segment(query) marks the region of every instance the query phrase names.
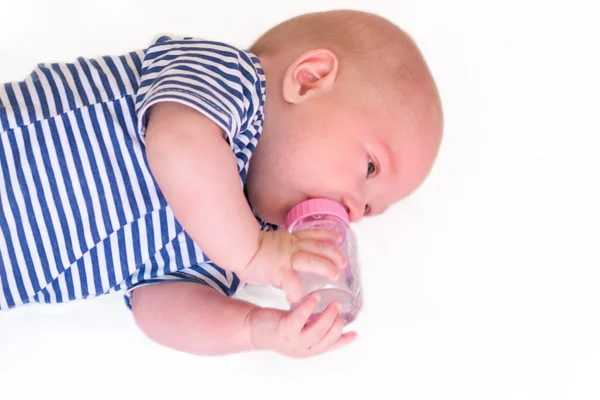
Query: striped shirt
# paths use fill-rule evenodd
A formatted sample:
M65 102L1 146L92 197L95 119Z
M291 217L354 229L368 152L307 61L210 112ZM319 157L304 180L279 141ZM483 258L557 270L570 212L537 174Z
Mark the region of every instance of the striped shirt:
M262 131L265 94L265 77L257 56L225 44L188 38L178 39L162 37L149 48L114 57L82 58L67 64L40 64L24 81L0 85L0 310L31 302L57 303L124 290L128 307L133 288L158 282L187 281L208 285L226 295L233 295L243 285L236 276L212 263L178 223L152 176L145 156L145 132L147 111L154 104L165 101L179 102L204 114L222 128L236 160L241 183L245 182L249 161ZM257 218L263 229L274 228Z

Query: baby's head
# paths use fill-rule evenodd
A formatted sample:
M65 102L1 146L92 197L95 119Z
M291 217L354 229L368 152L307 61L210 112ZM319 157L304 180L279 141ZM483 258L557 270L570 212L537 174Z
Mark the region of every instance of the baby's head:
M323 197L338 201L348 209L352 222L364 216L380 214L389 206L410 194L421 184L431 169L440 144L443 122L441 105L435 83L420 52L410 37L391 22L371 14L353 11L335 11L304 15L284 22L264 34L250 49L261 61L267 80L264 130L250 163L247 181L247 191L250 201L260 216L270 223L282 225L287 212L299 202L310 198Z

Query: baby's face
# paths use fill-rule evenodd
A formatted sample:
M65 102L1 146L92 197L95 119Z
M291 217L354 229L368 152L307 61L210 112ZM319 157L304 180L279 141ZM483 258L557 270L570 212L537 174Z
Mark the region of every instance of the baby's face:
M405 101L393 100L385 101L380 93L363 85L337 83L328 90L324 90L305 101L281 91L277 78L270 81L267 73L267 94L264 130L250 163L247 181L247 191L250 201L259 215L271 224L283 225L287 212L299 202L312 198L329 198L345 206L353 223L365 216L380 214L391 205L407 196L422 183L432 166L440 144L442 124L441 111L429 92L415 88L405 88ZM294 89L302 84L292 82L288 88ZM308 86L314 79L309 77L306 81ZM285 87L286 76L281 81Z

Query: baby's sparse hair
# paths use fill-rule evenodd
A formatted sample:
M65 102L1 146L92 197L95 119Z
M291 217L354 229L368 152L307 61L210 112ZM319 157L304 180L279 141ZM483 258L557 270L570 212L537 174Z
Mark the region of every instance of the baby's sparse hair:
M412 41L409 37L395 25L383 18L374 14L349 10L338 10L334 11L304 14L280 23L262 35L252 46L250 50L257 55L268 55L274 53L291 51L302 52L317 48L326 48L336 53L340 58L363 59L370 52L380 50L386 47L394 36L398 35L403 36L405 40Z
M380 91L390 92L391 86L394 93L387 93L393 97L411 92L417 87L428 90L433 97L438 97L434 82L428 67L420 51L412 38L399 27L383 17L370 13L351 10L338 10L305 14L280 23L265 33L248 49L258 56L276 57L289 64L306 51L322 48L330 50L337 56L340 63L340 77L351 68L357 72L353 77L372 84Z

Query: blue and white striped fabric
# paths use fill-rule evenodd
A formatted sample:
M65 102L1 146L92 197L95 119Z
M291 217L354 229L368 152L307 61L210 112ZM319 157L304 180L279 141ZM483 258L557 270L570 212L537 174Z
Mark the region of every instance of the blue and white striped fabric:
M265 78L258 59L250 53L221 43L186 38L179 40L163 37L149 48L117 57L81 58L70 64L40 64L25 81L0 85L0 310L31 302L54 303L88 298L125 289L129 307L131 290L142 285L171 281L190 281L208 285L226 295L233 295L241 286L237 276L212 264L178 223L150 173L145 154L144 138L147 110L160 101L177 101L202 112L223 128L236 160L242 185L245 181L249 160L262 131L265 94ZM271 227L259 220L264 230Z

